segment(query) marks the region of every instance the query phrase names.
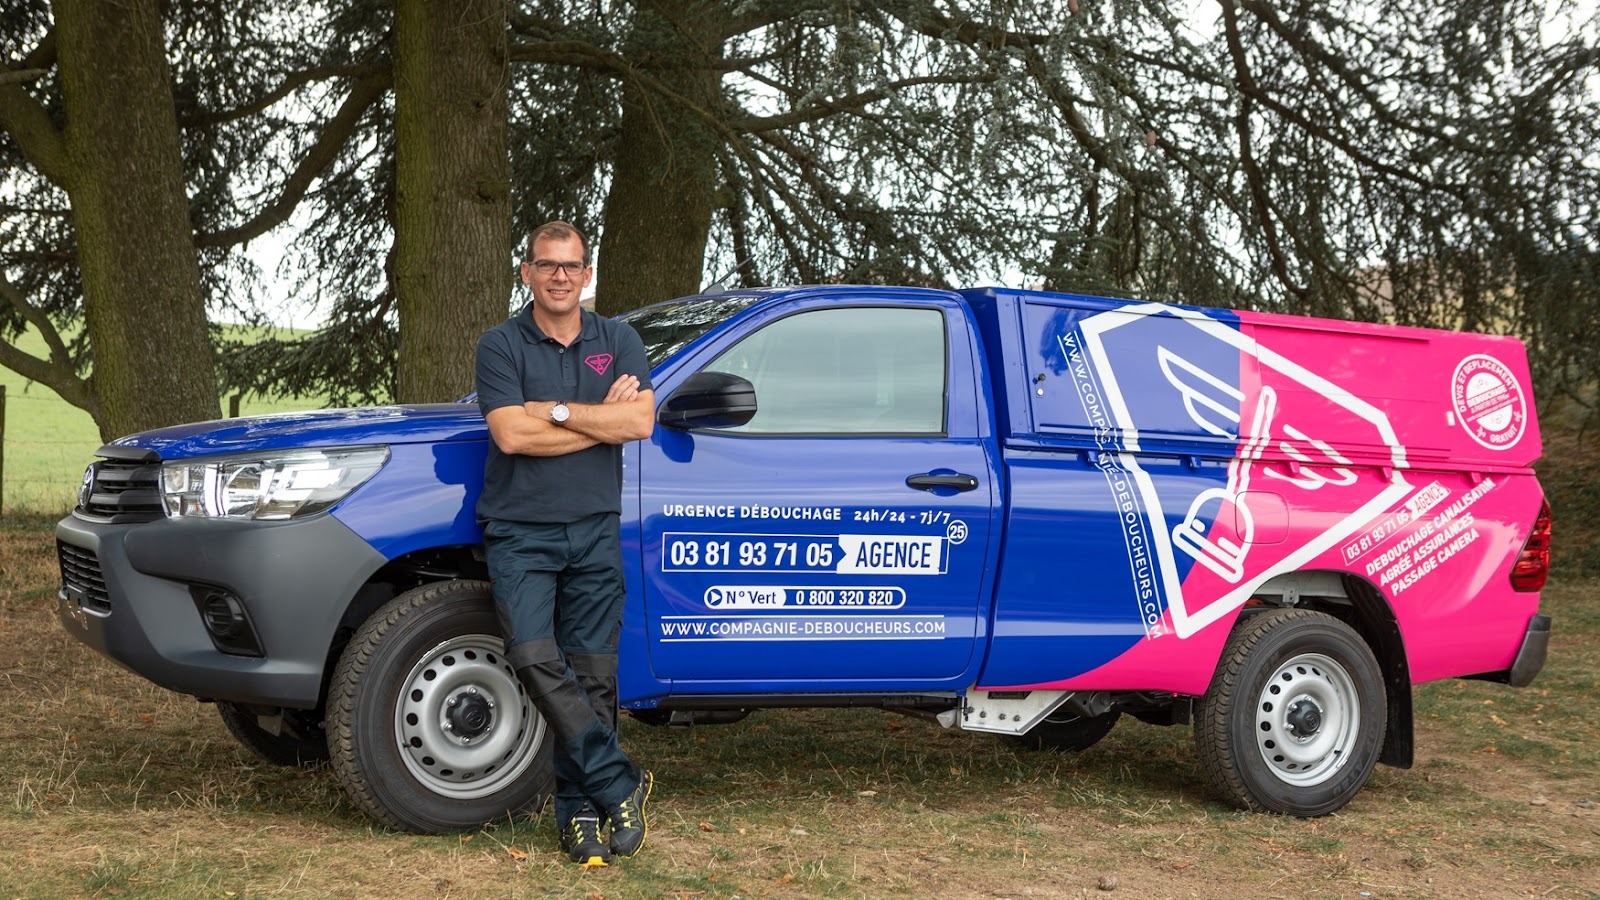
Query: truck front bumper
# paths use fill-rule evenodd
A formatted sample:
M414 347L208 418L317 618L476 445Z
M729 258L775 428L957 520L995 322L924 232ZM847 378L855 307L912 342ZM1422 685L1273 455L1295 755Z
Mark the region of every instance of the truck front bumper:
M58 595L58 616L67 631L122 666L167 689L207 699L299 708L317 706L333 641L344 612L360 587L387 560L333 516L273 523L233 520L160 520L131 524L97 522L74 515L59 521L56 532L63 579Z

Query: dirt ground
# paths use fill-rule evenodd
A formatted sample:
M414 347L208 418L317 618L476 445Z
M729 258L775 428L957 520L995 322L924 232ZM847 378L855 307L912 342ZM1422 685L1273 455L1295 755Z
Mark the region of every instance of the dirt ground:
M1594 672L1600 665L1600 580L1554 583L1544 598L1557 623L1548 668L1528 690L1460 680L1418 689L1416 765L1407 771L1380 767L1367 787L1344 811L1313 821L1254 814L1228 808L1204 785L1187 727L1159 728L1125 719L1104 741L1080 755L1020 752L985 736L873 711L770 711L731 725L674 731L628 722L623 739L659 776L649 844L640 857L601 871L581 872L557 856L551 824L519 820L465 835L413 836L380 830L349 803L326 768L304 771L261 764L232 742L212 709L142 682L73 641L54 619L54 549L45 530L5 527L0 536L0 899L74 897L816 897L1489 898L1528 897L1600 898L1600 717Z

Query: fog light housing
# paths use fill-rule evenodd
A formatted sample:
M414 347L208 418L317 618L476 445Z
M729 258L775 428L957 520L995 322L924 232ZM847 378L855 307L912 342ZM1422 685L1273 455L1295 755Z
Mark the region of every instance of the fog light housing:
M198 585L191 587L191 594L208 635L219 651L234 655L260 657L264 655L257 635L244 604L236 595L222 588Z

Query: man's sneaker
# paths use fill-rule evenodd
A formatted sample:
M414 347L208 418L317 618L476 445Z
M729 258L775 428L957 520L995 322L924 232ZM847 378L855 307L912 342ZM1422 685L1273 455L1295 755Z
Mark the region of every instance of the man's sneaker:
M605 866L611 861L612 850L600 836L600 817L591 809L584 807L563 826L560 835L560 848L574 861L585 867Z
M613 853L624 858L632 857L642 848L648 831L646 805L653 787L653 775L649 770L639 769L639 782L634 791L609 813L611 829L610 848Z

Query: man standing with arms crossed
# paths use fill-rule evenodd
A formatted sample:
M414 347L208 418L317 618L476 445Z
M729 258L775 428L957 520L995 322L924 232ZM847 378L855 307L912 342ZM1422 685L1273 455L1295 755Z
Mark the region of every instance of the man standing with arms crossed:
M483 527L494 600L507 640L507 657L554 736L555 808L562 850L583 866L605 865L615 855L631 858L642 847L647 831L645 809L654 777L623 754L617 739L617 649L625 592L619 533L622 443L649 437L654 425L653 392L643 343L631 326L582 310L579 298L594 274L583 234L565 222L550 222L532 233L520 275L534 297L523 312L483 334L476 348L476 386L491 438L477 515ZM606 819L610 828L609 843L601 835Z

